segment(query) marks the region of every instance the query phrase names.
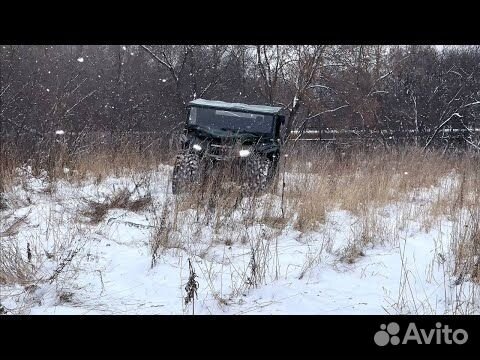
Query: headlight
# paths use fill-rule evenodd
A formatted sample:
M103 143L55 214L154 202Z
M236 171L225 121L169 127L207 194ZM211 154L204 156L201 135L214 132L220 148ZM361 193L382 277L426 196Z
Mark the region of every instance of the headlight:
M239 153L240 157L246 157L250 155L251 154L250 150L240 150Z
M196 144L194 144L193 147L193 149L197 151L201 151L202 149L202 147L200 145Z

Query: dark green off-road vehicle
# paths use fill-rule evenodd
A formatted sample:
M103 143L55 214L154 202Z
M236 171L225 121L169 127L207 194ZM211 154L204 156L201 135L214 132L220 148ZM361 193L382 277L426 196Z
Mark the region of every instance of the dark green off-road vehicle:
M276 178L282 143L282 127L285 123L285 113L281 107L254 105L197 99L188 104L188 114L184 132L181 138L181 151L177 156L173 171L172 190L174 194L184 191L188 191L192 185L200 185L211 179L212 169L222 168L232 174L234 181L240 181L244 189L251 190L265 190Z

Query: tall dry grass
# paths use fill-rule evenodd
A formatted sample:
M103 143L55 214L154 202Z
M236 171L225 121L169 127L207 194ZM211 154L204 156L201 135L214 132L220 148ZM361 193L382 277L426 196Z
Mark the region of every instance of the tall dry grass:
M334 209L347 210L358 216L365 217L371 209L402 202L427 201L426 211L408 215L421 218L426 229L434 225L435 219L445 215L454 217L459 208L474 207L478 204L478 155L472 153L448 154L433 150L425 152L420 148L408 147L390 150L341 152L320 148L300 146L287 150L288 157L283 157L279 167L279 181L266 198L262 193L246 196L240 185L228 182L232 169L228 166L223 169L207 172L206 180L186 196L175 198L175 211L194 210L196 222L215 225L215 229L232 221L235 211L241 209L242 219L250 224L262 222L279 229L290 223L298 230L303 232L313 230L325 221L326 213ZM102 147L86 150L80 155L67 155L59 142L57 158L45 168L53 182L60 178L75 182L94 177L99 184L107 176L129 176L140 173L147 173L158 168L160 164L173 164L174 154L157 153L138 149L127 144L119 145L116 150ZM3 153L0 159L0 183L5 192L15 180L15 170L22 165L13 149L2 149ZM439 188L434 198L421 200L425 193L433 188Z
M235 293L241 293L247 288L265 283L267 270L276 273L278 254L269 246L288 225L303 233L316 230L325 223L329 212L336 209L349 211L360 219L353 228L347 246L338 253L339 261L352 263L365 254L365 248L387 242L398 245L400 231L416 221L427 231L446 218L453 223L454 231L451 249L454 265L453 273L460 279L478 279L479 249L477 245L480 191L479 156L474 153L452 154L434 150L426 151L413 147L374 151L350 151L340 152L322 148L314 149L301 146L287 150L288 157L282 157L279 169L278 183L266 193L245 194L243 186L229 182L232 168L221 168L207 174L204 182L187 194L170 197L161 205L153 206L154 218L150 243L153 267L164 251L175 250L187 251L190 256L204 257L211 246L219 243L230 247L237 243L248 245L251 250L251 258L244 270L235 269L239 279L235 286ZM142 151L126 145L116 150L100 147L72 156L59 154L46 170L53 182L58 179L76 182L92 178L100 182L108 176L128 176L155 171L161 163L173 165L174 155L158 154L151 151ZM15 169L23 165L15 156L13 151L10 156L0 158L1 182L6 192L15 179ZM387 228L377 210L387 206L397 206L395 229ZM321 254L310 254L301 275L321 259ZM251 229L258 225L265 225L269 231L251 237ZM112 204L100 203L93 207L103 215ZM214 289L212 279L211 289L223 303L228 296ZM326 239L321 251L328 250L330 240ZM205 228L212 229L205 244ZM145 184L148 194L151 185ZM25 267L19 263L19 272Z
M153 170L160 164L172 164L174 158L169 150L155 146L148 146L140 147L131 141L120 138L113 148L110 144L99 143L72 149L62 137L57 137L51 141L49 147L29 156L25 155L27 151L13 143L0 143L0 190L8 190L15 178L16 169L28 166L35 177L45 172L52 182L61 179L72 181L81 181L87 178L95 178L99 182L107 176L121 176Z
M299 230L307 230L323 219L326 211L336 208L347 210L358 215L364 214L368 209L403 202L421 200L423 193L433 188L443 186L435 199L429 199L429 211L424 215L428 217L436 217L450 213L463 206L474 206L476 202L475 197L478 189L478 173L479 156L473 154L455 155L443 154L438 151L425 152L417 148L407 148L397 151L368 153L362 152L352 153L340 159L335 154L328 151L312 154L307 151L300 152L287 163L289 178L285 188L287 199L298 214L296 225Z

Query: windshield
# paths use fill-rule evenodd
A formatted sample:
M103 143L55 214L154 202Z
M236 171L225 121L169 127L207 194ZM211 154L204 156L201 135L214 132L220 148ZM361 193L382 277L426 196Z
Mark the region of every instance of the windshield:
M272 133L273 125L273 115L249 113L200 107L193 107L190 109L189 120L189 124L198 126L205 129L229 131L241 133L266 134L270 135Z

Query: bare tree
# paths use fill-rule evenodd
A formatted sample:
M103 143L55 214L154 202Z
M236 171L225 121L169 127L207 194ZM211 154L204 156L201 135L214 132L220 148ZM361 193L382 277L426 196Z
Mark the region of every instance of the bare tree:
M323 60L323 56L326 46L317 45L280 46L257 46L256 50L257 58L257 64L262 82L263 93L267 100L271 104L280 104L287 108L289 113L288 121L286 125L286 133L287 139L290 134L295 123L297 115L307 96L307 93L311 87L317 76Z

